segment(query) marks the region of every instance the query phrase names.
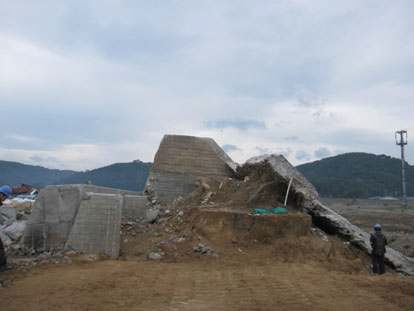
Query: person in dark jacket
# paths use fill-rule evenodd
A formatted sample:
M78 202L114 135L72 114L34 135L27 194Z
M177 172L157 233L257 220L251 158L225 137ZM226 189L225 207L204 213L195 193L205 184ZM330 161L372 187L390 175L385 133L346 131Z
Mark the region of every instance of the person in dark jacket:
M3 243L0 236L0 271L6 270L7 268L7 259L6 254ZM12 193L12 189L8 186L6 185L0 187L0 206L2 205L3 201L10 197Z
M384 274L385 270L384 257L386 252L387 238L382 234L381 229L382 229L380 224L376 224L374 227L374 232L375 233L371 234L370 241L372 249L372 268L374 274Z

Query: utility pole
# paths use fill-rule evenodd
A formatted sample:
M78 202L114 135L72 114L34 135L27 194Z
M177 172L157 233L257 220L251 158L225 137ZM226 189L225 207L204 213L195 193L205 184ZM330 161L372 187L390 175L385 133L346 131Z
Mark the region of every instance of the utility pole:
M401 131L396 131L395 136L397 146L398 144L401 148L401 159L402 163L401 165L402 171L401 169L402 185L402 200L404 205L407 206L407 195L406 191L405 170L405 153L404 146L408 144L408 135L406 130L399 130Z

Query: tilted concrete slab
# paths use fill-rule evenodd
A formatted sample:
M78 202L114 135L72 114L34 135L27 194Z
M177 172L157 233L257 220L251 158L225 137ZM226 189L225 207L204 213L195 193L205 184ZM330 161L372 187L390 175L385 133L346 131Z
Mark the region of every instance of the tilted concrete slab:
M358 227L350 223L348 220L321 203L317 192L310 182L298 171L281 155L265 155L267 156L256 157L251 159L246 162L245 166L264 165L269 165L269 167L277 177L288 183L291 178L293 178L293 191L296 195L301 197L301 205L305 212L312 216L314 224L329 234L335 234L347 240L352 244L363 250L370 255L371 247L369 240L370 234L364 231ZM414 275L414 261L395 250L387 246L387 251L385 257L386 261L399 272L409 275Z
M89 254L104 254L114 258L119 257L120 243L120 230L122 213L123 197L118 194L107 194L87 193L81 203L77 215L66 244L65 249L71 249Z
M215 141L210 138L205 138L189 136L173 135L165 135L157 152L147 182L145 192L151 196L153 196L161 203L169 203L179 196L184 196L190 193L195 189L197 180L206 176L230 177L235 175L237 164L219 147Z
M245 165L252 165L261 163L266 162L270 164L274 172L288 183L292 177L293 182L292 183L293 187L296 192L300 192L309 197L315 198L319 198L319 194L313 185L305 178L303 174L298 171L295 167L291 165L289 161L282 155L274 154L269 155L264 155L252 158L247 161Z

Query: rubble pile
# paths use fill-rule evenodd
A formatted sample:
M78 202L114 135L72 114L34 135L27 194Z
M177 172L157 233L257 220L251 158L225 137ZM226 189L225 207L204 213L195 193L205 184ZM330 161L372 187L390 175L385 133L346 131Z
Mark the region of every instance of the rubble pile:
M281 206L289 184L292 180L292 187L287 206L290 212L300 212L310 215L315 226L332 235L336 235L352 245L361 249L368 255L371 250L369 239L369 234L352 224L341 216L322 204L319 200L319 196L312 184L281 155L266 155L250 159L243 165L231 170L232 174L227 176L219 176L212 174L199 175L200 168L204 165L201 161L197 163L197 154L192 154L190 144L180 150L175 147L188 140L193 142L204 140L196 137L189 138L178 136L165 136L155 159L153 171L148 183L152 199L159 200L166 210L179 207L187 211L193 208L218 208L238 212L243 211L248 214L252 208L269 208ZM403 274L414 275L414 261L392 249L388 247L386 257L387 263ZM181 172L186 176L187 186L186 191L179 190L172 192L166 185L174 186L175 179ZM176 204L179 194L185 198ZM169 174L168 169L175 169L174 175ZM182 150L186 150L185 157L181 157ZM169 176L165 180L163 177L164 173ZM173 165L181 158L179 165ZM175 143L165 143L165 139ZM163 193L164 189L168 196ZM191 165L196 162L196 166ZM181 182L181 178L176 179ZM192 189L191 193L188 189Z
M32 208L36 198L37 194L36 192L26 195L18 195L10 199L5 200L0 208L0 238L2 239L3 243L7 249L14 247L14 248L18 248L21 242L26 226L28 220L31 214Z
M14 215L7 206L3 220L8 226L25 220L24 246L15 246L13 251L22 255L43 256L38 262L55 259L54 254L62 254L64 259L66 251L73 251L77 254L103 254L112 258L164 261L190 260L194 258L219 258L223 256L249 256L250 252L267 256L272 252L272 260L315 260L356 271L362 267L361 258L356 247L367 254L371 251L369 243L369 235L321 203L316 188L281 155L267 155L253 158L240 166L233 162L212 139L187 136L166 135L162 141L147 181L145 195L106 188L82 185L51 186L41 190L29 218L28 209L13 209ZM386 257L390 265L403 274L414 275L414 261L388 247ZM259 216L252 212L256 209L269 210L280 207L287 208L288 214ZM21 240L21 235L14 238Z

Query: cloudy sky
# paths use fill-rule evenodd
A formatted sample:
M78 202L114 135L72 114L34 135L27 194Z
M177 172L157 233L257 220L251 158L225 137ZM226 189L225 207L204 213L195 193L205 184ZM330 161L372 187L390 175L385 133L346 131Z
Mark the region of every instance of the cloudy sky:
M283 153L294 165L346 152L361 151L398 156L399 151L394 142L394 131L403 128L414 134L414 1L351 0L347 1L318 0L264 1L206 1L198 0L110 1L98 0L38 1L0 0L0 110L1 116L0 159L24 162L53 168L88 169L116 162L138 159L151 162L163 134L184 134L213 137L238 163L261 153ZM414 149L408 145L408 162L414 163Z

